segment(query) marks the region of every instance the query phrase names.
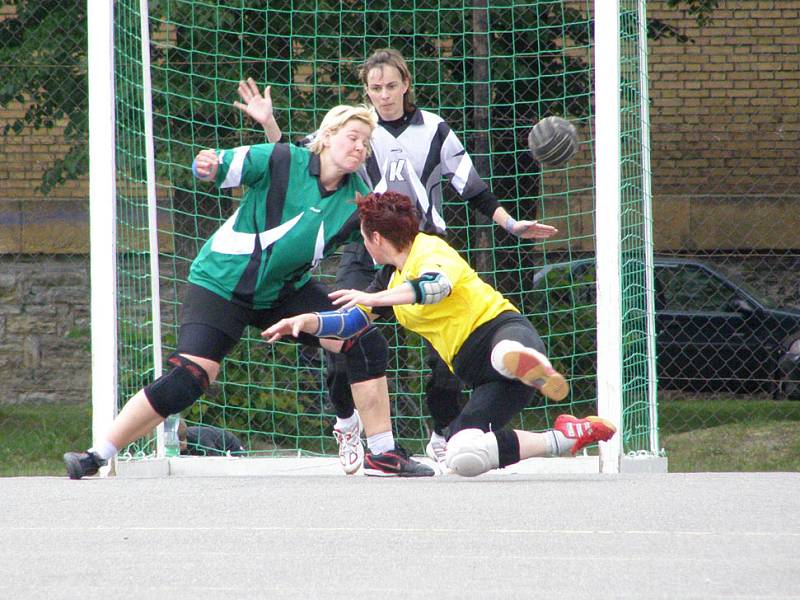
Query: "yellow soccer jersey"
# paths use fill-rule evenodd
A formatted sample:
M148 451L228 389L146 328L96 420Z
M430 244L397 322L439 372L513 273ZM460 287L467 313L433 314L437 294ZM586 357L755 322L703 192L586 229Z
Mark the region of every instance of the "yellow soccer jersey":
M448 297L436 304L397 305L392 307L397 320L404 327L421 335L428 340L451 369L453 359L471 333L478 327L504 312L510 311L519 312L513 305L491 286L484 282L463 258L443 240L420 232L413 242L410 253L402 270L392 272L386 288L392 289L427 272L440 272L446 275L452 285L452 292Z

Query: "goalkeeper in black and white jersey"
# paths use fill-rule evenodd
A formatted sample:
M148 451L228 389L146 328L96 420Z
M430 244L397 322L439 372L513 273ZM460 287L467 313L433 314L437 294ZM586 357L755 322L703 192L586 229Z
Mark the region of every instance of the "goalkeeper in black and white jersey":
M460 140L441 117L416 107L410 70L401 54L394 49L382 49L373 53L362 66L359 73L368 102L376 109L379 119L371 140L372 152L359 173L375 192L393 191L404 194L415 201L420 215L420 231L441 236L447 231L442 208L442 178L446 177L455 191L471 206L511 233L524 238L548 238L557 232L556 228L533 221L515 221L502 207L475 169ZM441 465L446 454L445 429L459 412L460 384L428 343L428 363L432 373L426 387L426 399L434 424L434 431L427 449L429 455ZM337 415L335 431L339 440L345 439L341 434L358 426L340 357L329 355L328 387ZM365 289L375 273L374 263L361 242L356 242L344 248L335 286L339 288ZM239 94L243 101L234 104L264 126L269 141L278 141L282 135L274 117L268 87L262 96L254 81L240 82ZM340 448L340 453L349 453L348 448Z

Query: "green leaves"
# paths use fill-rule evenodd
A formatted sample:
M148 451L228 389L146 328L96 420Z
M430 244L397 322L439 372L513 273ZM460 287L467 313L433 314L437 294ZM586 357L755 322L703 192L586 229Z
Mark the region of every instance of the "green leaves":
M17 8L16 18L10 18L0 22L0 64L16 66L4 69L3 83L0 87L0 106L6 107L13 103L20 103L26 107L23 115L6 124L2 131L4 136L21 134L27 127L50 130L65 124L64 138L70 148L63 158L55 158L44 173L39 190L46 195L57 185L86 173L88 169L86 115L87 111L86 46L86 25L85 2L58 2L43 0L18 0L9 2Z

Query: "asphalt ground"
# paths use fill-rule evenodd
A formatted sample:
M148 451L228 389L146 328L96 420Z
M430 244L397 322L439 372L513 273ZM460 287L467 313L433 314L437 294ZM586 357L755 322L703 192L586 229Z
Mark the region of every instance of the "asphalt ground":
M0 599L214 599L265 598L340 599L679 598L800 598L800 473L737 473L733 474L658 474L486 475L472 480L449 476L412 480L333 476L111 478L74 481L63 478L0 478Z

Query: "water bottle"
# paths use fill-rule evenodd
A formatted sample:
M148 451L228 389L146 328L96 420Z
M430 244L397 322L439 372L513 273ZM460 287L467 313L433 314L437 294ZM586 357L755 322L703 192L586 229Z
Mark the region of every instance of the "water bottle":
M180 443L178 433L179 415L171 415L164 421L164 439L165 457L175 457L180 455Z

